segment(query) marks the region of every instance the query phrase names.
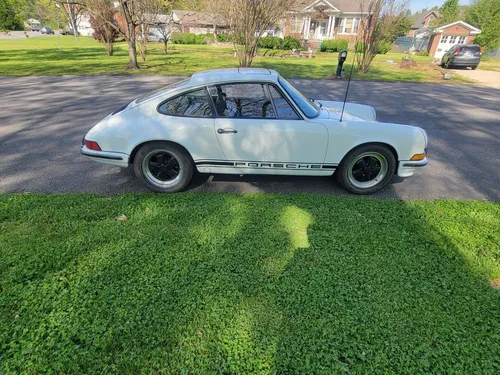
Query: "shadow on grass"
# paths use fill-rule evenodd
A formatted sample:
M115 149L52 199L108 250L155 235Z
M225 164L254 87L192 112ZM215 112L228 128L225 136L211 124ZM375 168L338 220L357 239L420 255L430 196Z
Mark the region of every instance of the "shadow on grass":
M145 194L104 198L83 195L63 196L3 196L0 201L2 264L1 360L4 372L26 372L131 373L298 373L494 373L498 367L499 293L488 286L488 277L498 276L498 207L485 203L411 203L299 195L283 196L261 195L187 194L166 196ZM125 222L115 219L126 214Z

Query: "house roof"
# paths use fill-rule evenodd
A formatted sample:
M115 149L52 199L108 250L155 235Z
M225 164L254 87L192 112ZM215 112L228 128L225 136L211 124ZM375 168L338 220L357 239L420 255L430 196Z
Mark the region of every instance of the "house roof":
M354 13L367 12L367 10L362 8L361 1L351 0L297 0L292 8L292 11L301 12L309 8L313 9L317 6L325 6L331 9L346 13Z
M439 27L434 30L435 33L440 33L444 32L444 30L457 25L463 26L465 28L471 31L471 34L475 35L476 34L480 34L481 30L463 21L457 21L450 24Z
M216 24L219 26L229 26L229 23L221 17L216 18L210 14L202 12L186 10L173 10L172 13L175 21L184 24L188 24L211 25Z
M430 11L432 12L427 12L422 14L415 22L411 27L411 29L420 29L424 27L425 21L428 16L433 13L439 18L439 12L437 11Z

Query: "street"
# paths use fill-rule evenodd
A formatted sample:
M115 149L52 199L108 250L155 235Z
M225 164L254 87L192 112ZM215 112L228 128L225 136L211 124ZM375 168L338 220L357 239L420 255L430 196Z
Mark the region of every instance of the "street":
M112 194L147 191L135 178L132 168L122 169L97 163L81 156L79 150L82 138L91 127L109 113L140 95L181 78L164 76L118 76L84 76L0 77L0 193L28 192L39 193L91 193L107 195ZM500 157L500 90L470 85L425 84L352 81L348 101L375 106L379 121L416 125L426 129L430 137L429 154L430 163L413 177L403 180L396 178L385 188L373 196L379 198L416 199L433 199L440 198L490 200L498 201L500 196L500 174L497 167ZM196 177L189 187L189 191L216 192L315 193L339 195L350 195L341 189L334 178L279 177L269 176L201 176ZM347 81L292 79L292 83L308 97L331 100L343 100Z

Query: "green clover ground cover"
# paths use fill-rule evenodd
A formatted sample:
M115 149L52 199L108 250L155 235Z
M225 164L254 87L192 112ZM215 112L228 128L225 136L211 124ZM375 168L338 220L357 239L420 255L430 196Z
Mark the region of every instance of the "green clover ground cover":
M183 193L172 195L135 194L109 198L86 195L0 195L0 373L5 373L236 374L432 373L449 374L500 374L500 291L489 285L500 278L500 204L482 202L408 202L308 195L244 195Z

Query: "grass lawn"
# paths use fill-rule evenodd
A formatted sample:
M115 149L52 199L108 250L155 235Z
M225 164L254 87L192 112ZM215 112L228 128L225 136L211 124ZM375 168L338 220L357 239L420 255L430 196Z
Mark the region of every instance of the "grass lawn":
M150 43L149 54L146 62L141 64L141 70L130 72L125 70L128 60L127 44L117 42L115 56L107 56L102 46L93 39L82 37L76 43L71 36L63 36L60 40L63 51L58 51L58 37L42 37L13 40L0 40L0 75L22 75L103 74L149 74L188 75L201 70L238 66L237 60L234 56L232 47L219 47L196 45L171 45L167 56L163 55L161 43ZM261 50L260 55L254 61L254 66L277 69L284 77L325 78L334 74L337 66L337 54L327 53L318 53L315 59L284 57L279 57L281 52L272 57L270 52L262 56L267 50ZM389 54L376 56L370 73L362 74L355 73L354 78L368 80L422 82L442 82L441 68L431 65L432 58L413 56L419 64L415 69L401 69L395 64L386 63L387 60L400 61L404 54ZM345 66L346 76L350 68L349 62ZM454 77L457 81L464 82L464 78ZM352 53L347 61L351 62Z
M500 59L496 59L483 55L481 62L478 68L479 70L483 70L494 71L500 72Z
M499 374L500 366L500 291L492 286L500 286L500 204L483 202L409 202L309 195L244 195L183 193L174 195L142 194L105 197L86 195L0 195L0 374L32 373L207 374L331 374L342 373L377 374Z

